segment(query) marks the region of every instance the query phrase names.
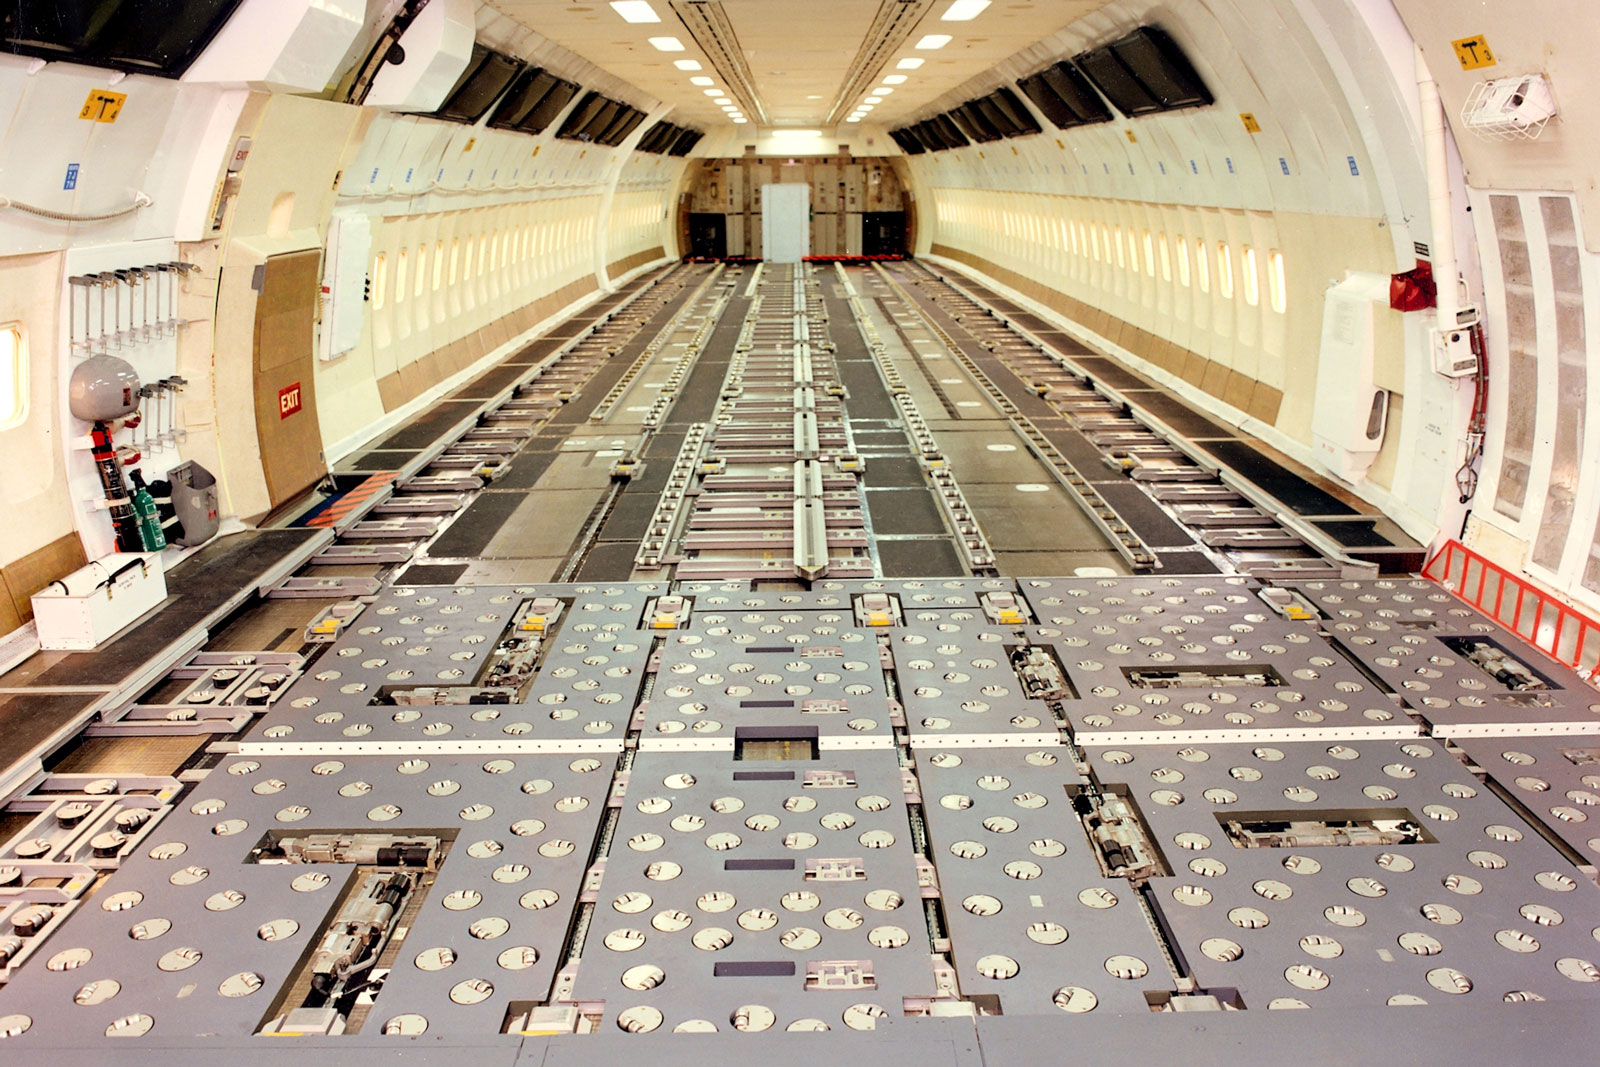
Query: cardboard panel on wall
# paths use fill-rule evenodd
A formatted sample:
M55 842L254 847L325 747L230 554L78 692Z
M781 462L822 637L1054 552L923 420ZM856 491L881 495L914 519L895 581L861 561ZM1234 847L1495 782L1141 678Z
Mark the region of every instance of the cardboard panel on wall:
M254 334L255 412L264 472L271 505L275 507L314 484L327 470L315 404L313 328L320 283L320 250L307 250L268 257L260 271Z

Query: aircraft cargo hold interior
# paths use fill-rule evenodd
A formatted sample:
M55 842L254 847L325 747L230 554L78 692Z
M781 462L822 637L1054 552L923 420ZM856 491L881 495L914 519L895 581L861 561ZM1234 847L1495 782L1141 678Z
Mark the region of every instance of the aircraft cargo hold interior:
M1600 1040L1600 465L1586 428L1600 291L1585 11L1561 0L1511 10L1430 0L623 0L174 0L157 15L134 0L0 1L0 495L13 519L0 528L0 1049L17 1062L391 1061L504 1064L731 1061L995 1064L1117 1059L1493 1062L1591 1058Z

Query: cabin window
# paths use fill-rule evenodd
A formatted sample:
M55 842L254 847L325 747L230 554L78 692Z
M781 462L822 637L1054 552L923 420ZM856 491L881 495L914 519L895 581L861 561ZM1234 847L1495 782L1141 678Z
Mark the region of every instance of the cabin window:
M381 310L384 306L386 301L387 279L388 268L386 254L379 254L375 258L372 270L372 303L374 310Z
M444 254L444 245L442 241L435 244L432 285L433 291L437 292L441 287L443 283L445 259Z
M1218 243L1218 286L1220 295L1226 299L1231 299L1234 294L1234 283L1231 247L1226 243Z
M1196 241L1195 249L1196 284L1202 293L1210 293L1210 269L1209 256L1205 244L1200 241Z
M1257 271L1257 263L1255 251L1251 246L1245 246L1243 250L1242 275L1242 286L1244 298L1248 305L1255 306L1259 303L1259 277Z
M1177 265L1179 282L1181 286L1186 287L1190 286L1190 268L1189 245L1186 237L1180 236L1178 240L1177 253L1178 261Z
M24 334L17 324L0 325L0 431L21 425L27 414L27 356Z
M1147 276L1154 277L1155 272L1154 240L1150 231L1145 231L1143 235L1144 255L1144 265Z
M1119 269L1126 269L1126 259L1125 252L1122 240L1122 232L1119 226L1113 232L1113 242L1115 250L1116 262Z
M1282 314L1286 309L1286 278L1282 252L1273 251L1268 254L1268 276L1269 294L1272 310Z
M458 282L461 249L459 238L452 240L450 255L448 277L449 284L453 286Z
M399 253L397 262L395 283L396 291L396 304L403 303L407 294L408 266L408 251L403 249Z
M417 251L417 260L413 296L421 297L425 289L427 254L426 247L419 247Z
M1172 263L1168 237L1164 233L1157 236L1157 243L1161 270L1162 280L1169 283L1172 281Z

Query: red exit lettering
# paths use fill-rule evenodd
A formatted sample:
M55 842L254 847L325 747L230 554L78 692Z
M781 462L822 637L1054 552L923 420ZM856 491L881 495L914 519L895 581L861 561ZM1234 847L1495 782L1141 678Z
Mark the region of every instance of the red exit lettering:
M289 386L279 390L279 399L280 419L285 419L301 410L302 405L301 390L301 383L297 382Z

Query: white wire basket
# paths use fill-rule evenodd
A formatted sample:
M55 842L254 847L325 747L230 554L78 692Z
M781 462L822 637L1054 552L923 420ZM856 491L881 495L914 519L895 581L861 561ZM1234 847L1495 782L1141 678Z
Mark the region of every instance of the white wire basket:
M1533 74L1478 82L1470 91L1460 113L1464 125L1482 139L1502 141L1537 139L1551 119L1557 114L1548 82L1542 75Z

